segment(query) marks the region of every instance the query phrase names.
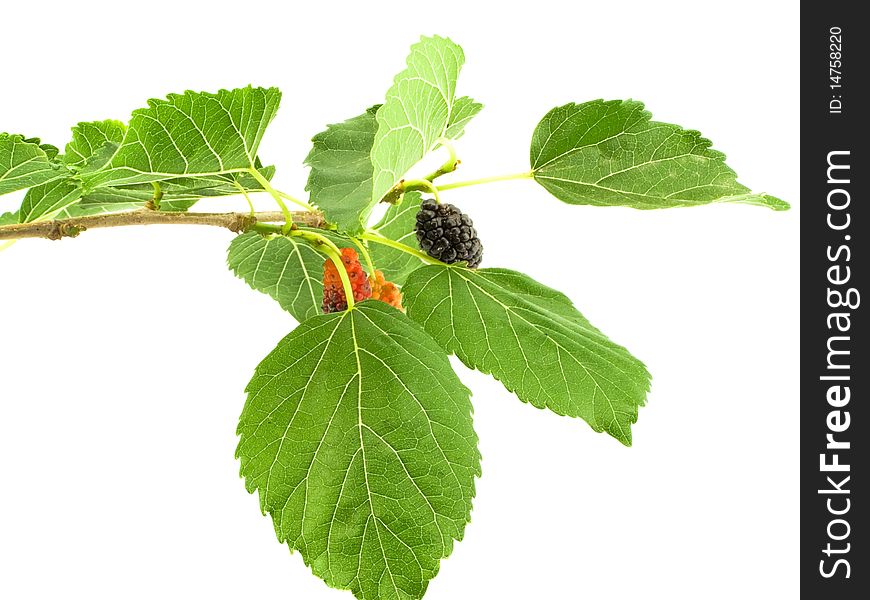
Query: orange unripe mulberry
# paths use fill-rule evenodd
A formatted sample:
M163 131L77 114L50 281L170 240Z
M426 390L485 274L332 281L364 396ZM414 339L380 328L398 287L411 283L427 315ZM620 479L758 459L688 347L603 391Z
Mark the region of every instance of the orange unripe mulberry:
M369 277L372 291L372 298L386 303L400 310L404 311L401 302L402 299L400 290L393 282L386 281L382 272L377 269L373 276Z
M341 278L337 268L330 258L324 262L323 271L323 282L324 294L322 308L324 313L332 313L347 310L347 302ZM367 276L360 263L356 251L351 248L342 248L341 253L341 258L351 284L354 300L358 302L372 297L372 290Z

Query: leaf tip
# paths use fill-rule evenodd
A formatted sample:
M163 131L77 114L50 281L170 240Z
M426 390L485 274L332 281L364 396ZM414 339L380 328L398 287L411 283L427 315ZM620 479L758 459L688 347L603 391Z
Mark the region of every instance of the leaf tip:
M787 211L791 209L791 205L786 201L774 196L766 194L761 194L761 197L765 200L765 205L773 210L778 212Z

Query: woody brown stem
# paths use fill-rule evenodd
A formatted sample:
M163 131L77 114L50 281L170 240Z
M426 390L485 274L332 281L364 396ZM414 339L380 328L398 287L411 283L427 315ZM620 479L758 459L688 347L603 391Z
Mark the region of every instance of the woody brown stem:
M249 231L258 223L284 223L285 215L281 212L244 213L240 212L222 213L166 212L150 210L137 210L129 212L79 217L57 220L0 226L0 240L31 238L41 238L57 240L67 237L75 237L85 230L101 228L143 225L202 225L222 227L237 233ZM300 211L291 213L294 224L317 228L324 227L325 222L321 213L315 212Z

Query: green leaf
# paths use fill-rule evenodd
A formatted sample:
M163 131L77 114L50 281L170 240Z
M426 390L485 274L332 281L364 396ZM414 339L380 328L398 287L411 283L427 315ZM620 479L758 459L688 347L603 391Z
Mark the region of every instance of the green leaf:
M40 138L29 138L24 140L26 142L35 144L39 146L45 153L48 159L52 161L56 158L58 158L59 153L59 149L55 146L47 143L43 143Z
M452 113L444 137L455 140L459 139L464 133L464 127L474 116L482 110L483 104L475 102L473 99L467 96L455 99Z
M312 138L313 146L304 163L311 168L305 190L309 192L312 204L320 208L329 222L337 225L340 230L353 234L358 233L364 229L373 206L371 200L373 169L371 161L371 154L378 127L376 114L382 105L375 105L362 114L342 122L328 125L327 129ZM457 98L444 137L456 140L463 135L465 125L481 110L483 105L475 102L469 96Z
M171 94L164 100L151 99L147 108L134 111L124 139L114 155L104 168L83 178L89 190L102 185L125 185L170 179L178 177L205 177L241 171L254 167L258 148L264 132L278 109L281 94L277 88L254 88L250 87L231 90L220 90L217 94L187 91L183 94Z
M264 236L254 231L237 236L232 242L228 250L228 265L235 275L247 282L251 288L267 294L276 300L280 306L300 322L320 314L323 298L322 270L325 258L303 240L282 236Z
M127 127L119 121L113 120L103 120L105 121L82 122L77 124L72 130L72 140L67 144L63 158L65 164L74 170L86 172L100 169L110 160L123 140Z
M315 250L302 239L277 235L265 236L254 231L237 236L232 242L228 250L228 266L235 275L245 281L253 289L267 294L277 301L280 306L300 322L321 313L323 297L323 267L326 257ZM319 234L326 236L340 248L353 247L353 243L343 237L318 229Z
M631 444L631 426L637 419L638 407L643 406L649 388L650 376L644 365L624 348L612 342L582 316L566 296L533 280L524 274L504 269L470 269L433 265L414 271L403 288L403 301L411 318L420 323L447 351L454 353L469 367L491 374L522 400L540 408L548 408L558 414L584 418L595 431L605 431L627 446Z
M463 50L449 39L435 36L421 38L420 42L412 46L407 62L407 69L398 74L386 95L386 101L377 112L378 129L371 152L373 168L373 187L369 211L404 175L411 167L436 146L438 138L444 136L453 114L456 81L464 61ZM464 101L463 113L469 108Z
M0 195L35 186L63 177L67 176L67 171L58 162L54 161L57 155L57 148L51 145L43 144L36 138L25 139L23 136L4 133L0 133Z
M19 223L19 215L17 211L15 212L8 212L0 214L0 226L10 225Z
M185 212L191 209L200 199L189 199L187 200L165 200L161 202L159 210L163 212Z
M240 194L239 190L232 182L234 177L247 192L261 191L262 187L249 173L242 173L204 178L178 178L159 182L163 195L160 205L160 211L171 212L186 211L202 198ZM134 184L136 185L114 187L110 186L100 187L83 196L78 203L58 213L57 218L65 218L122 212L141 208L155 196L152 184ZM275 171L273 166L258 169L267 179L271 179Z
M154 195L153 187L148 183L144 186L102 187L85 194L81 200L81 204L90 203L96 203L108 205L115 203L118 204L136 204L141 208L147 201L152 199Z
M419 250L415 230L417 215L422 199L420 192L407 192L399 205L390 205L383 218L373 229L384 236ZM407 253L381 244L370 243L369 250L376 268L382 271L386 279L402 286L408 275L423 264L419 259Z
M115 200L111 202L103 202L96 200L90 196L84 196L80 201L58 212L55 216L56 219L64 219L105 214L125 212L141 209L143 205L141 202L120 202Z
M152 201L154 196L154 190L151 184L114 187L109 186L97 188L91 192L83 196L79 203L57 215L60 219L71 215L80 216L95 214L104 214L144 208L147 202ZM205 189L179 187L176 193L164 197L160 205L160 211L167 212L183 212L188 210L207 194L203 193Z
M237 195L241 194L240 187L248 192L261 192L265 191L261 183L248 172L241 172L214 176L207 178L193 179L200 184L194 187L198 191L184 190L180 185L182 180L172 180L160 183L164 190L164 198L179 199L186 193L190 198L197 197L201 198ZM263 166L257 157L255 161L257 171L269 182L273 179L277 168L273 165Z
M439 568L440 559L451 553L454 540L460 540L469 517L474 493L474 477L480 474L477 438L472 426L469 392L458 380L442 350L420 328L395 309L377 301L365 301L349 311L317 316L302 323L260 364L247 388L248 398L240 420L238 455L248 491L258 490L262 510L271 514L278 539L301 553L308 566L331 587L351 590L360 600L420 599Z
M193 201L209 197L217 197L237 195L241 194L240 187L248 192L262 192L264 187L249 173L244 172L202 177L188 177L166 180L159 183L163 197L160 209L167 210L167 201ZM267 180L271 180L275 173L275 166L262 166L257 159L257 169ZM153 184L140 184L136 186L126 186L148 191L153 195Z
M596 100L582 104L569 104L552 109L538 125L533 136L530 155L535 180L560 200L572 204L587 204L601 206L626 206L641 209L693 206L718 202L735 202L767 206L776 210L787 210L789 204L768 194L755 194L736 180L736 174L724 162L725 155L711 148L711 143L698 132L669 124L650 121L651 115L640 102Z
M196 178L190 177L177 178L159 182L162 194L160 210L169 212L186 211L202 198L236 195L241 193L234 180L244 189L249 192L259 192L263 189L260 183L248 173L234 173L230 174ZM95 213L88 209L88 214L99 214L103 212L119 212L111 207L112 204L143 206L154 197L154 188L152 183L124 186L106 186L97 188L84 196L80 204L102 205L107 211L99 210ZM258 170L270 181L275 173L275 166L259 166Z
M53 218L57 213L79 201L82 195L82 187L80 182L71 178L58 179L30 188L26 194L19 212L19 219L21 223L33 222Z
M356 233L364 228L368 214L360 214L370 203L372 184L372 168L370 155L377 128L375 115L380 105L369 108L365 113L340 123L327 125L327 129L312 138L313 146L304 163L311 168L305 190L310 193L311 202L322 210L327 220L345 231Z

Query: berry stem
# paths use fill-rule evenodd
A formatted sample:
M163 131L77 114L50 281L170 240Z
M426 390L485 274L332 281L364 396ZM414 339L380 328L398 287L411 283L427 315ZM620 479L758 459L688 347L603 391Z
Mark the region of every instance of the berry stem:
M321 234L310 230L296 229L290 232L290 235L294 237L299 237L313 243L316 249L320 246L324 246L329 248L340 255L341 252L337 245L331 240Z
M369 275L374 276L375 268L370 254L367 247L363 241L355 237L350 238L360 251L361 256L362 255L368 269Z
M444 265L445 263L431 257L427 254L421 251L396 241L383 236L376 232L369 230L362 234L361 239L384 245L404 252L416 257L427 264L435 264Z
M416 180L407 180L402 183L402 192L421 190L428 191L433 194L436 202L440 204L439 189L432 182L427 179L422 179Z
M438 190L442 191L483 184L504 181L523 179L531 179L534 175L534 171L528 171L526 172L497 176L483 178L440 185Z
M354 297L352 285L346 269L341 257L341 251L333 242L324 236L316 232L307 230L296 229L289 232L290 237L299 237L309 242L314 249L326 255L335 265L342 282L342 285L347 303L348 310L352 309L354 305Z

